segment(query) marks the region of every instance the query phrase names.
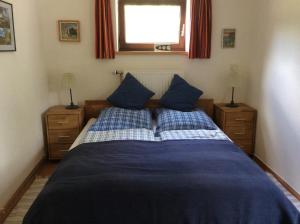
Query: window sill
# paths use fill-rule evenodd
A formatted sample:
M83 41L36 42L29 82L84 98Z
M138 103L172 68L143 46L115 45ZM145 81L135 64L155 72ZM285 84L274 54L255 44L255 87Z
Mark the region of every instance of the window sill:
M152 51L118 51L117 50L116 55L186 55L187 57L188 53L189 52L179 51L165 51L167 52L161 51L156 51L158 52Z

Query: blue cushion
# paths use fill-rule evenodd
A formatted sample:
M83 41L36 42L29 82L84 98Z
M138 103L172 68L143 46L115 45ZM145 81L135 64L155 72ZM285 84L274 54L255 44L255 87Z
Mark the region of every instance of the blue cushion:
M172 130L197 130L202 129L209 130L213 130L217 129L216 125L214 123L211 119L206 113L199 109L196 110L191 112L184 112L168 109L157 109L157 132L167 131Z
M176 110L183 111L191 111L195 108L197 101L199 98L203 93L202 91L192 86L183 79L178 75L175 74L172 81L170 86L166 93L164 94L160 100L160 103L163 107Z
M91 131L103 131L114 130L135 129L143 128L148 129L152 129L152 120L151 113L149 109L139 110L133 110L121 108L111 107L112 108L107 108L102 111L94 125L88 130Z
M129 73L128 72L125 78L121 84L113 94L106 99L114 106L129 109L136 109L138 110L144 108L145 103L154 95L154 93L145 87L134 77Z

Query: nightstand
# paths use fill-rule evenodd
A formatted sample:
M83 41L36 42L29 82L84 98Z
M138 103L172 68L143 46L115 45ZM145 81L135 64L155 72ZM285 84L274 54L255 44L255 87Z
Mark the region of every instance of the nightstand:
M253 155L254 153L255 141L256 127L257 111L253 108L244 104L239 104L239 107L235 108L230 108L225 106L222 102L221 104L215 104L215 110L214 119L216 123L231 139L236 144L242 149L249 155Z
M49 160L58 160L62 159L64 155L75 140L79 134L83 126L84 116L84 112L83 108L80 108L72 110L68 110L63 106L56 106L51 108L47 111L45 116L47 136L48 148L48 156Z

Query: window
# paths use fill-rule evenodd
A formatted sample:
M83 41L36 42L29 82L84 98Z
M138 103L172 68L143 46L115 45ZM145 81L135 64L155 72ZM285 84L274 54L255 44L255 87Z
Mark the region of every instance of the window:
M185 51L185 24L186 4L186 0L119 0L119 51L153 51L158 46L165 46L164 50L179 51Z

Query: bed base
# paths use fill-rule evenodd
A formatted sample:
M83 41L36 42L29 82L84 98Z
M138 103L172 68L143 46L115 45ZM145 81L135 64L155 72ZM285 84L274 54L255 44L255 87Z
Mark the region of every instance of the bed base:
M85 119L86 123L89 119L93 118L97 118L99 115L101 110L105 108L113 106L107 101L105 100L88 100L86 101L85 102ZM202 109L211 117L213 117L214 104L214 100L212 99L199 99L196 106ZM154 109L157 108L161 107L159 101L160 100L151 100L146 104L146 108Z

